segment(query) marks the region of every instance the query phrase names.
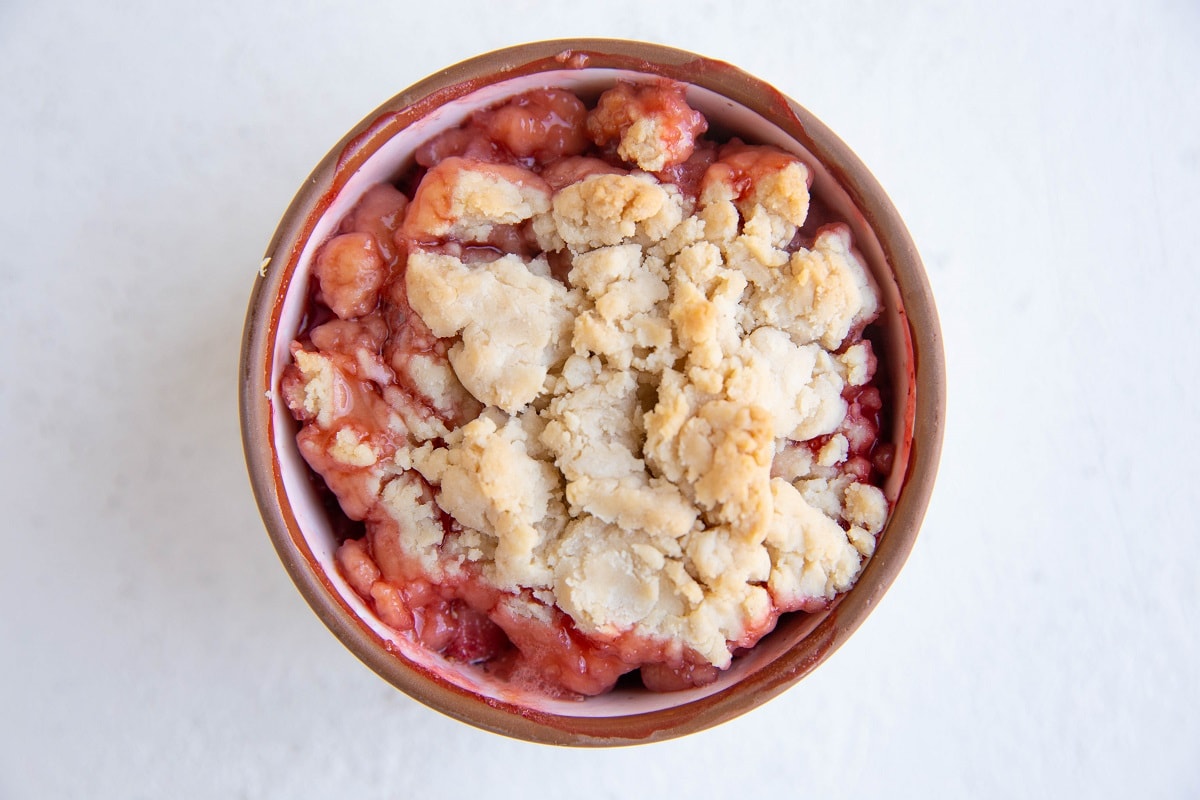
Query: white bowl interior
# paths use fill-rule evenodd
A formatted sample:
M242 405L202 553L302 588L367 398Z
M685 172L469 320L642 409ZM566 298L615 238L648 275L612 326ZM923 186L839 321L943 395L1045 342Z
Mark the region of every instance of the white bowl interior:
M615 69L554 70L495 83L446 104L398 133L378 149L347 182L315 227L303 249L284 298L273 355L271 402L276 446L285 491L309 548L342 599L377 635L394 646L405 658L438 674L459 687L487 697L563 716L602 717L644 713L680 705L721 691L784 653L798 639L768 636L710 686L667 694L621 689L584 701L555 700L492 680L473 669L444 659L384 625L336 570L334 555L337 545L330 522L308 476L309 469L294 441L297 428L280 394L280 376L290 359L289 346L298 330L307 300L308 279L315 251L333 233L342 218L371 186L397 177L412 164L412 154L418 146L440 132L463 122L472 112L529 89L556 87L594 95L619 80L646 81L646 74ZM846 193L812 154L779 128L747 108L703 87L689 86L688 102L711 120L753 142L773 144L804 159L814 173L813 191L852 231L856 248L871 270L886 309L883 323L888 331L889 351L883 356L890 365L894 387L893 430L902 435L906 351L902 344L898 289L885 262L880 243ZM899 462L883 488L890 501L895 501L903 481L903 464ZM803 636L815 628L828 612L808 615L798 633Z

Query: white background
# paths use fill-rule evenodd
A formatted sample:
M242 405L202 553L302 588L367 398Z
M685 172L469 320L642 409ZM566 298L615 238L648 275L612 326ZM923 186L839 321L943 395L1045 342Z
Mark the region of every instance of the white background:
M1200 305L1200 9L1195 2L1057 4L846 2L624 2L603 6L529 0L401 3L104 2L71 4L0 1L0 496L8 512L0 537L0 798L8 798L655 797L1195 797L1200 795L1200 529L1194 488L1200 441L1195 323ZM906 569L864 628L809 679L761 709L717 729L670 743L621 750L570 751L505 740L444 718L391 689L338 644L291 586L265 535L245 477L236 413L237 360L246 300L274 224L309 171L342 134L388 96L447 64L502 45L567 35L610 35L659 41L739 64L805 104L850 143L889 191L923 253L942 315L949 372L949 408L941 473L925 526Z

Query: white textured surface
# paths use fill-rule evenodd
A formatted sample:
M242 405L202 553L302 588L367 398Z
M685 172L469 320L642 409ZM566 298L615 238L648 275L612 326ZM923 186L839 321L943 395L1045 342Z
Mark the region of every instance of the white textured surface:
M1199 507L1193 486L1200 440L1196 336L1200 239L1200 11L1194 3L992 4L622 2L600 11L558 2L380 3L13 3L0 4L0 498L11 513L0 535L0 798L525 797L567 784L580 797L703 796L1194 797L1200 793ZM924 531L902 577L854 639L800 686L741 720L677 742L616 751L575 752L507 741L438 716L395 692L352 658L321 625L289 583L262 530L245 477L236 422L236 362L245 303L263 249L292 192L341 133L394 92L450 62L508 43L585 33L657 40L737 63L800 100L843 136L889 190L922 250L941 309L951 381L943 468Z

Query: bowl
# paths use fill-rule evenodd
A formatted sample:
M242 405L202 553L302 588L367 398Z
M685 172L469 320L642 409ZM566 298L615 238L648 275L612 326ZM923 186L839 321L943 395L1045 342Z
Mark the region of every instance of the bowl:
M240 365L240 418L249 476L266 528L285 568L314 611L349 650L392 685L431 708L485 730L535 742L577 746L625 745L663 740L706 729L751 710L802 680L852 635L893 582L913 547L933 486L941 445L944 410L944 361L937 313L920 257L898 213L879 184L849 148L808 111L767 84L730 65L660 45L623 40L581 39L529 43L489 53L446 68L394 96L356 125L316 167L289 206L267 248L248 306ZM422 141L463 121L471 112L527 89L553 86L593 94L621 79L643 80L653 75L686 84L689 103L722 128L751 141L773 144L802 157L814 173L812 193L849 226L886 307L880 322L892 399L891 438L896 449L893 468L883 488L892 510L876 549L854 586L821 612L785 614L774 630L709 686L664 694L624 688L583 700L554 699L494 681L428 651L381 623L335 568L336 534L295 442L297 427L280 395L280 376L290 357L288 347L302 323L314 253L368 186L396 175Z

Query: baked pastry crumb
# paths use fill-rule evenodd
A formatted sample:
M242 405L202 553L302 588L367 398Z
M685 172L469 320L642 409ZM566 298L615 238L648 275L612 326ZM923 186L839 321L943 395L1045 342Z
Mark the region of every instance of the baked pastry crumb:
M706 124L693 118L680 87L621 85L604 94L582 124L600 150L585 153L559 120L553 149L520 134L520 157L497 161L517 129L480 144L463 139L512 117L526 120L538 104L488 114L421 150L433 162L406 208L343 241L376 272L365 282L327 268L345 289L335 313L356 320L321 347L295 344L284 395L312 445L305 453L339 495L352 498L371 535L338 557L356 589L387 619L421 637L434 637L418 599L438 595L487 616L519 650L544 630L567 624L595 650L557 678L571 691L598 692L638 663L730 665L736 651L757 641L783 612L819 609L854 584L887 518L887 500L864 476L864 454L878 432L861 418L877 362L861 331L880 313L878 295L844 224L821 226L799 245L810 207L808 166L787 152L737 142L697 149ZM694 163L707 158L690 194L664 178L666 168ZM377 280L384 251L397 254L388 283ZM369 244L381 229L396 236L386 249Z

